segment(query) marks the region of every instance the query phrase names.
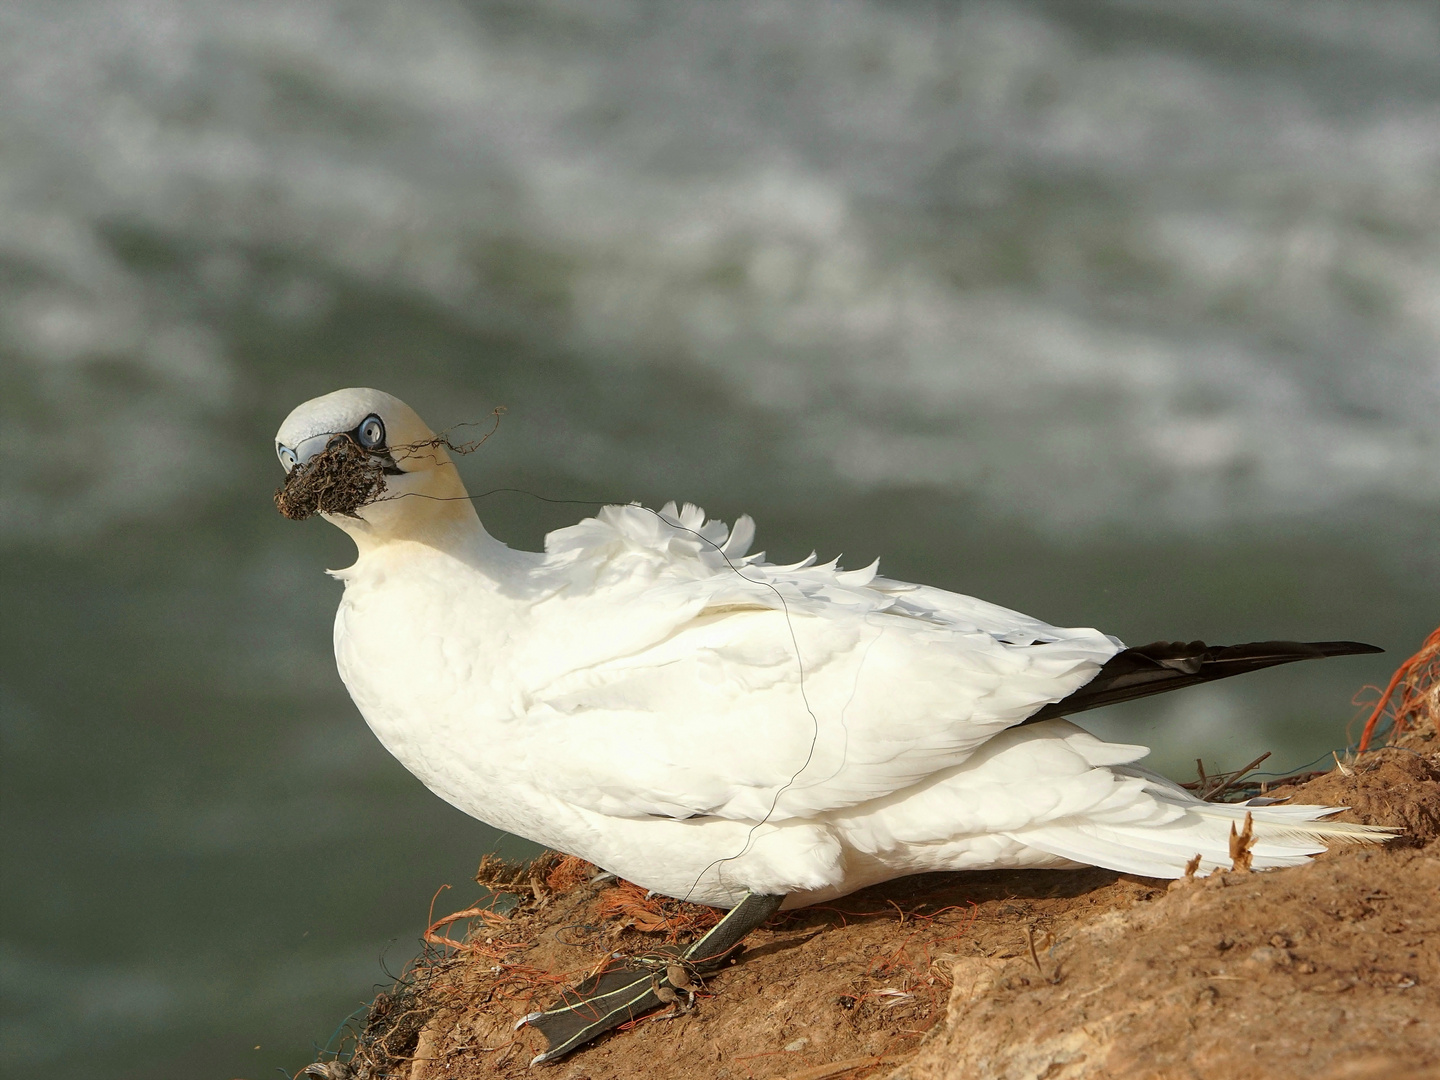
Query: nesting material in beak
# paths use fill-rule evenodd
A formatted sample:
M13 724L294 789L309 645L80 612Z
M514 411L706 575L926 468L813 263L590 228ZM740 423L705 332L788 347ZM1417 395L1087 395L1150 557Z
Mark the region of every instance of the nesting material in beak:
M317 513L355 516L354 511L378 498L386 488L383 461L368 453L346 434L334 438L324 450L292 469L274 495L274 502L281 514L293 520L303 520Z

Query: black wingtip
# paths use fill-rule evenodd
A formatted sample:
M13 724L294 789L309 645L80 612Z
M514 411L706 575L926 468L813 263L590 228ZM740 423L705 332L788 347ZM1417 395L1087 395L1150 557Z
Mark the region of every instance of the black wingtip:
M1386 652L1383 648L1365 643L1349 641L1311 643L1326 656L1360 655L1365 654L1377 654Z
M1110 658L1090 682L1059 702L1046 705L1023 722L1032 723L1283 664L1312 659L1381 653L1385 650L1367 643L1348 641L1311 642L1269 641L1210 647L1203 642L1160 641L1126 649Z

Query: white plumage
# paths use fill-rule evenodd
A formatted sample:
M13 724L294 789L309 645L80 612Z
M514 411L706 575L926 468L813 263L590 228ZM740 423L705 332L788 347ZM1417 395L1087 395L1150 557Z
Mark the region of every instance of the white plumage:
M305 461L337 433L354 433L372 415L383 420L386 442L369 450L389 465L386 493L352 515L325 515L358 543L334 627L338 668L360 711L387 749L442 799L499 828L582 857L657 892L726 907L749 892L788 895L787 906L800 906L915 871L1092 864L1155 877L1178 877L1197 853L1202 872L1230 864L1227 834L1248 808L1206 803L1135 764L1148 750L1103 742L1063 719L1015 725L1086 684L1123 643L1094 629L1060 628L973 598L814 561L778 566L749 551L755 528L747 516L729 528L694 507L613 506L547 537L545 553L514 552L486 534L443 447L407 405L376 390L345 390L301 405L281 426L276 445ZM1254 807L1256 868L1301 863L1328 839L1378 839L1371 829L1319 821L1327 807Z

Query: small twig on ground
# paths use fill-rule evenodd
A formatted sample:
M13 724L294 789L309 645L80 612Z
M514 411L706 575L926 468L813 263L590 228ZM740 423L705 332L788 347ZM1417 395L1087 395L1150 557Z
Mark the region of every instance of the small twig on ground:
M1245 777L1271 756L1271 752L1267 751L1240 769L1211 775L1206 774L1201 760L1197 759L1198 780L1180 785L1196 793L1198 797L1205 801L1218 801L1228 792L1240 786Z
M1224 774L1222 779L1209 791L1202 797L1207 801L1214 801L1224 795L1226 791L1235 786L1247 775L1270 757L1272 752L1266 751L1242 768L1232 773Z
M1054 972L1050 976L1046 975L1039 960L1034 938L1033 928L1027 924L1025 928L1027 946L1031 960L1041 978L1053 985L1058 984L1060 980L1058 963Z
M905 1060L905 1055L868 1056L815 1066L790 1073L787 1080L840 1080L845 1074L897 1064Z

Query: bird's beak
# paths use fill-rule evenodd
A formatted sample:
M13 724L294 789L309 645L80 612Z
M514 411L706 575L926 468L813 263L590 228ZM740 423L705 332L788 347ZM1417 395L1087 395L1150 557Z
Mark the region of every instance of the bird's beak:
M323 432L301 441L296 447L292 448L277 444L277 451L288 474L300 469L326 450L340 443L353 442L353 437L343 433ZM404 475L389 450L366 450L369 457L380 461L386 475ZM293 455L293 459L287 458L286 454Z
M301 467L327 448L335 440L345 441L349 436L335 433L322 433L305 439L292 449L296 456L296 468Z

